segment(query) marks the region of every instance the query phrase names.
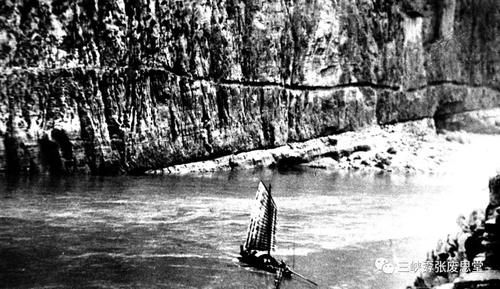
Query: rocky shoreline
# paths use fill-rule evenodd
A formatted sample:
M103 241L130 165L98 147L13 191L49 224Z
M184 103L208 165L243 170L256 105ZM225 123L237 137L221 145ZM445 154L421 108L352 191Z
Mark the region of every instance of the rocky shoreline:
M500 173L489 179L489 202L484 210L475 210L471 212L468 218L463 215L459 216L457 220L458 230L454 233L448 234L446 238L438 241L435 248L428 252L424 267L417 276L412 286L408 286L407 289L427 288L450 289L483 288L487 289L500 288L500 248L499 244L500 236Z
M493 152L494 147L500 145L500 137L493 135L470 134L462 131L437 133L433 118L382 126L371 126L358 131L323 137L299 143L291 143L285 146L264 150L258 150L225 156L216 159L171 166L161 169L147 171L146 174L153 175L171 174L175 175L205 173L228 170L268 168L280 168L303 167L322 169L333 172L366 171L380 173L386 173L391 172L401 174L436 173L446 172L457 168L457 158L464 166L476 155L478 163L491 159L491 165L486 167L491 171L495 160L500 159L500 154L485 156L478 156L482 152Z

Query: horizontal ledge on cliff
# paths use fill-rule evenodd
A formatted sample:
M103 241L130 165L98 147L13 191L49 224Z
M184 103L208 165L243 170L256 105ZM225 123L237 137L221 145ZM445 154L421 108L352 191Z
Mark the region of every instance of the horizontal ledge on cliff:
M430 88L432 87L436 87L449 85L461 87L476 88L482 88L489 89L493 91L499 91L500 93L500 88L492 86L486 85L472 84L464 82L462 82L454 80L438 80L436 81L428 81L426 85L418 86L420 87L410 88L405 91L408 92L414 92Z
M500 105L499 105L487 108L485 108L465 109L458 112L449 112L441 113L437 112L434 116L435 117L450 117L456 115L469 113L480 112L491 111L500 110Z
M311 91L316 90L331 90L345 88L362 88L385 89L392 90L396 91L401 89L397 86L392 86L381 84L366 82L361 82L345 83L336 85L326 86L317 86L298 84L288 84L280 83L265 81L247 81L227 80L224 80L217 82L223 85L240 85L252 87L266 87L279 88L293 90Z
M58 72L63 74L67 73L68 76L75 72L88 71L93 70L101 73L105 72L130 71L148 71L153 72L168 73L174 76L187 79L189 81L206 81L214 84L223 85L239 85L247 87L266 88L276 88L301 91L309 91L332 90L347 88L368 88L382 90L387 90L405 92L411 93L427 89L433 87L437 87L447 85L451 85L474 88L485 88L500 92L500 87L488 85L473 84L454 80L440 80L430 81L421 86L404 89L400 86L383 84L364 81L344 83L333 85L318 85L296 84L289 84L282 82L246 80L216 79L208 77L202 77L179 73L170 68L163 67L127 66L106 67L98 66L92 66L78 65L76 66L64 66L55 68L41 67L18 67L0 68L0 74L11 74L21 72L34 72L41 71Z
M17 72L35 72L39 71L60 72L66 72L71 74L72 71L88 71L92 70L100 72L124 71L127 70L159 72L164 73L169 73L175 76L187 79L191 81L205 81L221 85L240 85L248 87L271 88L277 88L293 90L311 91L318 90L330 90L346 88L361 88L386 89L395 91L400 90L400 87L362 81L359 82L343 83L335 85L318 85L296 84L287 84L282 82L264 81L240 80L222 79L218 80L210 77L199 77L186 74L181 74L167 68L132 67L128 66L107 67L91 66L77 65L79 66L72 66L52 68L34 67L23 68L23 67L0 68L0 73L9 74Z

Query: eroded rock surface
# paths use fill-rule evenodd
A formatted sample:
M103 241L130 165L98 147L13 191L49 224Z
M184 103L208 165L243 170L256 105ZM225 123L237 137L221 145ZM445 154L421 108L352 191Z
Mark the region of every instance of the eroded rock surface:
M132 173L253 150L276 147L373 125L436 117L444 120L456 114L500 106L500 50L500 4L496 0L342 1L248 1L215 1L31 0L11 0L0 3L0 169L12 172L87 172L97 174Z

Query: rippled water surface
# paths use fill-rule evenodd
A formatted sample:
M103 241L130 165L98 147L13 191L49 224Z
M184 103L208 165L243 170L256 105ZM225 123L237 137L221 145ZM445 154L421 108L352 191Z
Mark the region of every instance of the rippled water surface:
M298 271L316 281L323 288L403 288L412 281L414 274L405 272L385 274L376 270L374 263L376 258L420 260L438 237L454 231L454 222L458 214L484 205L487 201L486 180L468 180L451 177L404 177L368 175L341 175L312 170L287 172L268 171L225 173L200 177L82 177L0 180L0 287L18 288L273 288L273 276L242 268L234 258L245 237L252 201L260 178L271 184L278 209L277 257L284 259ZM287 280L280 288L308 288L308 285L297 280Z

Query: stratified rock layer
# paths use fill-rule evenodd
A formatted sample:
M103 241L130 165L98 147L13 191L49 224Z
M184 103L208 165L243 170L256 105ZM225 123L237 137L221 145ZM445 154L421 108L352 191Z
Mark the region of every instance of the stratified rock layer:
M37 171L58 173L80 171L98 174L131 173L252 150L275 147L372 125L435 117L443 123L457 113L500 107L500 4L496 0L382 1L351 0L331 1L237 1L211 1L35 0L29 1L11 0L0 4L0 169L12 172Z

